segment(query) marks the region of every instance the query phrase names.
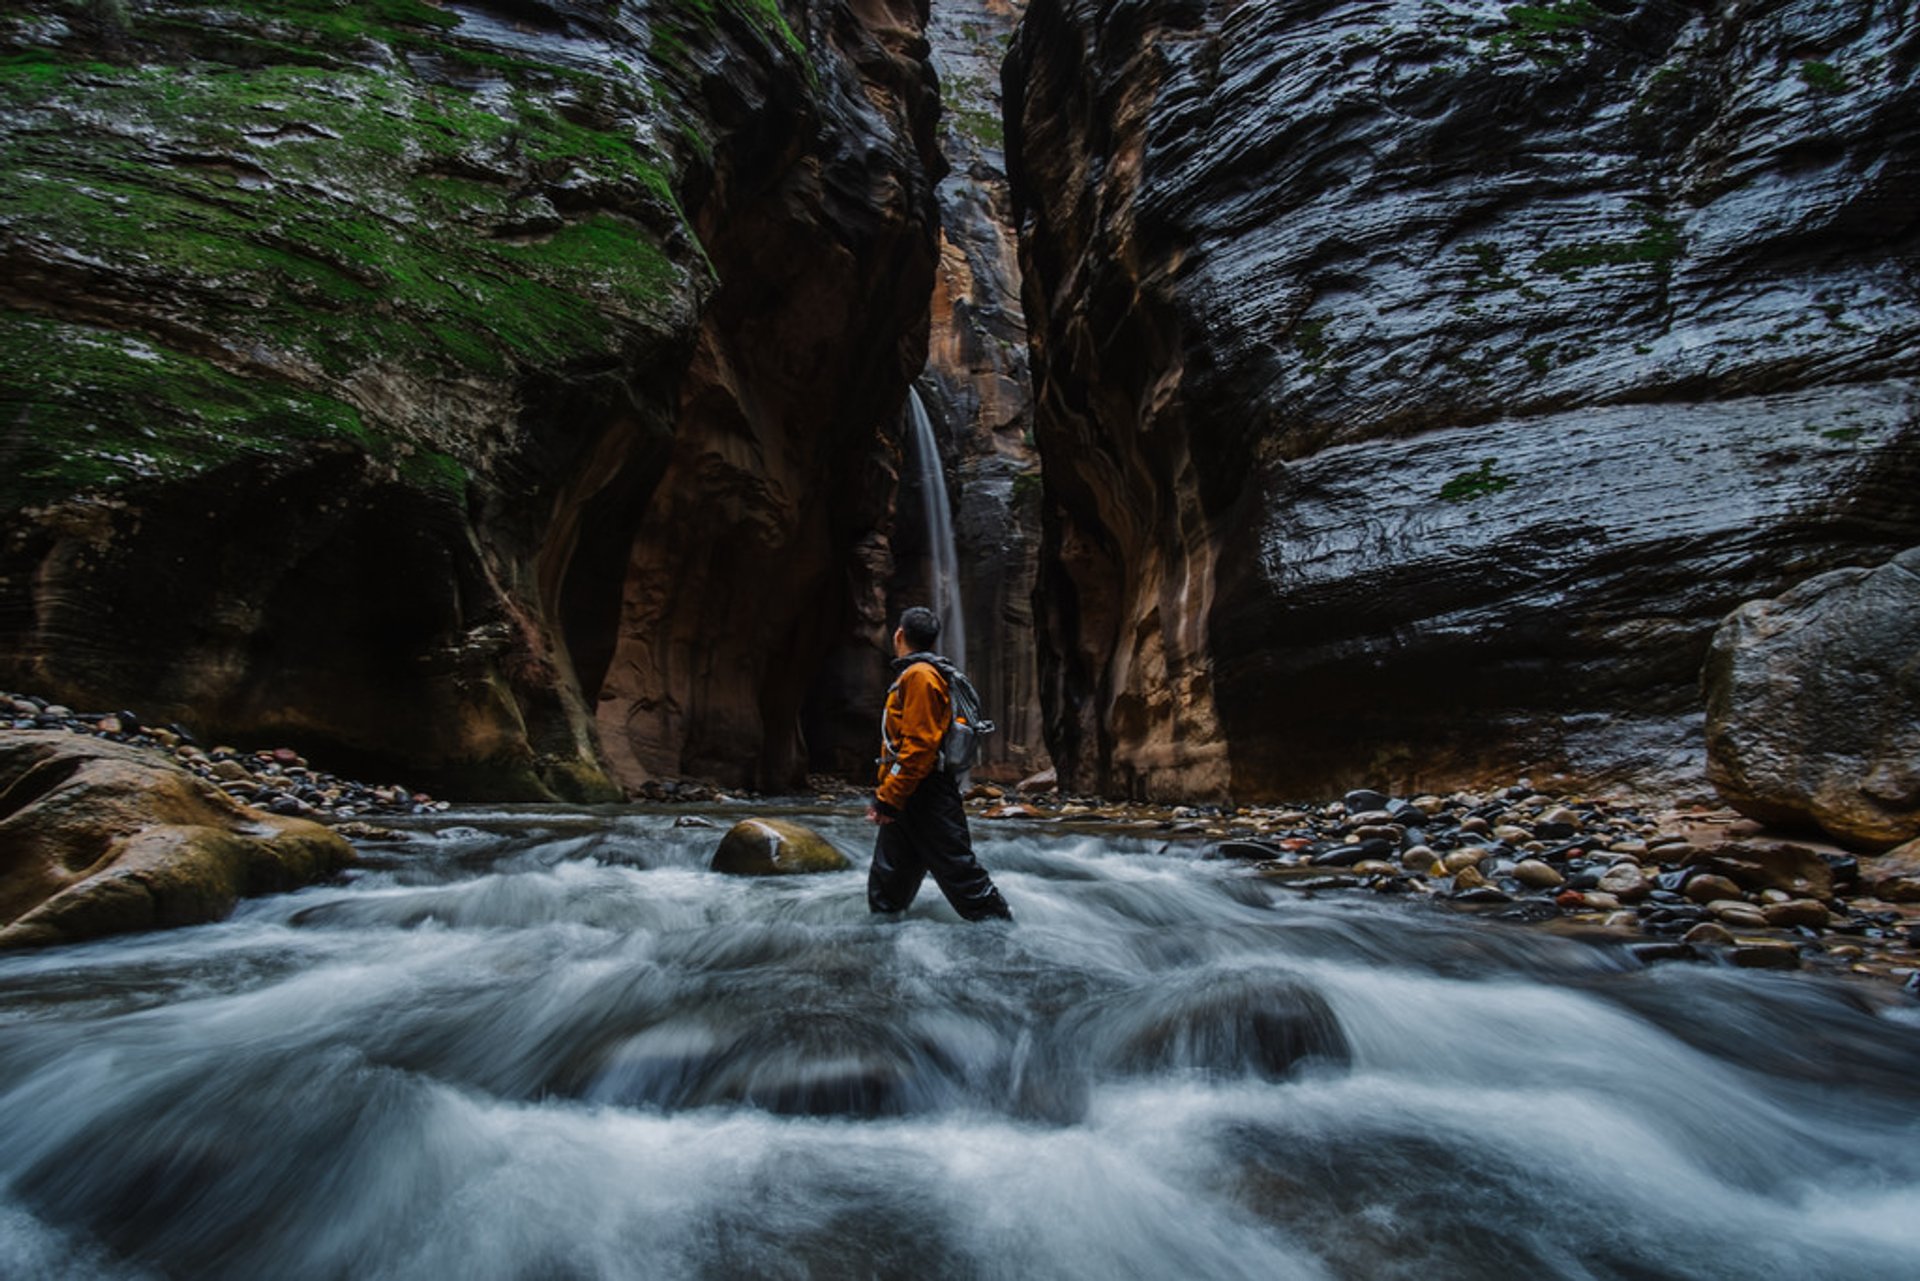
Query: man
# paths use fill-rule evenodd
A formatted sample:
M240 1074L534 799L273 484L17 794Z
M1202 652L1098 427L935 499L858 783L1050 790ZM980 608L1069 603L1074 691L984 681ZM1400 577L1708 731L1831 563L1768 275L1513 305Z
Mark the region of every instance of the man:
M878 785L866 818L879 826L869 875L868 900L873 913L900 913L910 906L928 872L957 912L968 921L1012 918L1007 904L972 852L966 817L955 777L940 765L941 742L951 719L951 698L933 651L941 627L932 610L915 606L905 611L893 636L895 683L890 687L883 715L883 747Z

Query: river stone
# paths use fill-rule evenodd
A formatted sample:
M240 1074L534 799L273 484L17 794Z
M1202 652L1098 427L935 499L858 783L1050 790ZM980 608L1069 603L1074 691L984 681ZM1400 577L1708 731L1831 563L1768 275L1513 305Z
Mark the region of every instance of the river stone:
M1431 847L1424 845L1417 845L1405 851L1401 858L1402 865L1410 871L1421 872L1425 871L1434 865L1439 857Z
M0 948L56 944L133 930L194 924L224 918L241 896L288 890L326 876L355 858L351 844L315 822L274 817L247 807L158 754L97 739L43 731L0 731Z
M1745 928L1764 928L1769 924L1760 907L1738 900L1718 900L1705 905L1718 919L1730 925Z
M1702 944L1729 945L1733 943L1735 936L1724 926L1715 922L1700 922L1687 931L1683 938L1685 943L1698 945Z
M1813 577L1771 600L1751 601L1732 613L1715 633L1706 666L1708 777L1732 807L1769 823L1818 825L1840 842L1865 850L1883 849L1920 836L1920 612L1920 546L1875 569L1845 568Z
M1459 868L1454 874L1453 883L1456 892L1485 887L1488 883L1485 877L1476 866L1470 864Z
M1564 885L1565 877L1551 866L1543 861L1535 859L1527 859L1519 862L1513 869L1513 874L1522 884L1534 889L1549 889Z
M1456 874L1464 869L1476 867L1486 858L1487 851L1481 847L1471 846L1449 852L1441 861L1441 865L1448 874Z
M1808 899L1793 899L1785 902L1770 904L1760 909L1768 924L1777 928L1788 928L1802 926L1822 929L1830 923L1830 912L1821 902Z
M1746 968L1783 969L1798 969L1801 964L1800 954L1796 946L1791 943L1779 940L1738 938L1730 955L1734 964Z
M1684 895L1695 903L1710 903L1717 900L1739 900L1742 894L1740 886L1730 879L1720 875L1708 873L1694 876L1685 883Z
M1649 891L1642 870L1636 863L1621 862L1613 865L1600 877L1597 888L1602 891L1616 895L1623 901L1631 902Z
M712 857L711 870L725 874L749 876L788 875L843 871L853 866L846 856L819 834L800 824L781 819L751 818L736 823L723 838Z

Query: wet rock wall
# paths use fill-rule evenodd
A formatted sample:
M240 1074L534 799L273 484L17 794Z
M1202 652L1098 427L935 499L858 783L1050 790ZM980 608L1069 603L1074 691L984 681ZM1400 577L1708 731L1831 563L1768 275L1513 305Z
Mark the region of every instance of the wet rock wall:
M0 199L0 656L7 682L94 708L133 704L234 741L297 739L338 768L418 776L449 796L602 797L664 775L703 774L737 787L792 783L802 766L794 709L838 648L877 669L881 658L857 618L881 590L871 551L891 500L893 409L923 354L931 272L934 87L924 65L923 3L841 3L324 5L278 0L214 5L26 5L0 19L0 151L11 179Z
M1033 442L1025 318L1021 310L1019 265L1005 165L1000 68L1026 0L944 0L932 7L927 35L943 101L938 141L948 170L935 189L941 219L939 262L932 295L928 363L921 380L922 394L945 448L970 653L964 661L999 728L987 742L978 776L1020 777L1045 766L1031 600L1039 558L1039 465ZM928 598L922 496L910 485L902 491L894 538L897 566L893 595L897 605Z
M1713 626L1735 605L1838 565L1882 561L1920 530L1915 263L1915 32L1902 7L1867 3L1231 4L1035 0L1008 62L1009 133L1047 499L1038 614L1049 742L1073 786L1134 794L1304 795L1363 779L1409 790L1519 771L1679 784L1700 774L1698 673Z

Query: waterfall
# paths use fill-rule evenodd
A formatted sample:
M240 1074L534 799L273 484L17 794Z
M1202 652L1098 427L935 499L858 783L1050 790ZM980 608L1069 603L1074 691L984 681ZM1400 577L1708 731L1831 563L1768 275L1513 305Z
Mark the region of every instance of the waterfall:
M916 388L908 387L908 408L913 430L911 453L917 462L917 478L922 492L929 550L932 565L931 586L934 606L942 621L941 651L964 670L967 664L966 636L953 522L940 456L929 415Z

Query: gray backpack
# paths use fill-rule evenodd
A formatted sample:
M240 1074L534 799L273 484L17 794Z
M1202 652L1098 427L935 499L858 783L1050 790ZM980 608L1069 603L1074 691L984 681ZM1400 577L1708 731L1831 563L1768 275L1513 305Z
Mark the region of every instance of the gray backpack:
M953 717L941 743L941 767L949 773L960 774L969 771L978 761L984 739L996 731L995 723L984 717L980 696L967 677L949 662L943 660L935 664L947 682Z

